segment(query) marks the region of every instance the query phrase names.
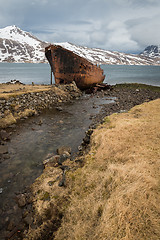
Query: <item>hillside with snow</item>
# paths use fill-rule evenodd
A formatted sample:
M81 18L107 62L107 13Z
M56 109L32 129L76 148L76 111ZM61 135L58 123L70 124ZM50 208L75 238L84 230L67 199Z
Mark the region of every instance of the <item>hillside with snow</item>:
M129 54L113 51L109 51L96 48L90 48L79 46L69 43L54 43L55 45L59 45L69 50L82 57L86 58L86 59L94 64L107 64L125 65L160 65L160 58L155 60L156 59L145 56L141 55Z
M44 42L39 40L39 39L27 32L23 31L19 28L15 26L9 26L2 29L0 29L0 62L35 62L33 63L42 62L46 62L45 54L44 53L44 48L49 44Z
M44 48L50 44L40 40L31 34L22 30L15 26L8 26L0 30L0 62L31 62L33 63L48 62L46 58L45 58ZM160 65L160 56L154 57L152 53L148 54L145 52L139 55L129 54L113 51L109 51L96 48L91 48L80 46L70 43L64 42L66 43L52 43L61 46L65 48L86 59L94 64L106 64L129 65ZM159 50L156 49L155 51L159 53Z

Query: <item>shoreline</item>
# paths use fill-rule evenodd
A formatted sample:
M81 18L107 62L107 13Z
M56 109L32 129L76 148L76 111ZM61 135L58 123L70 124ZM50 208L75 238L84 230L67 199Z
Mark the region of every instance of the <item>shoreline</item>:
M70 239L75 238L74 232L78 232L81 238L89 239L93 239L93 235L88 235L88 230L96 235L95 239L99 238L102 233L97 234L93 229L92 220L88 220L93 217L93 221L97 221L97 215L100 222L104 209L103 205L104 203L104 199L101 204L97 204L96 198L99 198L100 191L94 194L95 188L94 182L98 182L98 186L102 184L99 182L103 180L103 172L106 171L105 167L106 163L101 160L106 157L103 154L104 149L103 144L100 140L107 131L113 131L116 127L115 122L111 119L118 119L122 117L125 124L127 124L127 116L131 114L131 126L125 127L130 134L134 129L134 125L142 115L143 122L140 119L140 123L146 131L144 123L150 121L153 125L157 126L158 122L153 123L154 116L152 112L154 108L154 112L158 116L156 112L156 107L159 106L159 100L154 101L150 101L150 99L145 99L148 101L141 105L137 105L133 108L127 110L114 114L112 114L100 120L100 115L88 132L89 140L79 157L73 162L66 160L61 167L46 165L42 175L38 178L36 180L31 187L33 205L34 207L33 214L31 219L33 226L29 230L25 232L26 236L24 238L25 240L30 239L36 239L37 235L41 239L46 239L50 237L57 239ZM109 186L114 182L114 176L108 176L106 182L107 193L111 191ZM64 173L65 171L65 184L60 187L59 184L59 179L63 180ZM136 132L135 138L143 137L140 131ZM78 231L79 227L79 221L81 221L84 231ZM151 106L143 115L143 106ZM141 236L145 236L145 233L141 227L137 226L141 232ZM123 133L119 132L117 136L114 134L115 138L119 139ZM96 205L97 213L94 212L93 201ZM81 220L81 216L87 220L84 224ZM138 215L143 222L143 213ZM109 151L116 153L113 149L109 147ZM111 239L112 229L111 230L111 234L108 232L109 239ZM106 201L110 200L110 195L106 197ZM133 211L139 211L137 206ZM124 142L124 151L127 144ZM88 196L92 199L87 202ZM98 176L96 168L100 171ZM113 107L112 111L118 111L112 106ZM101 156L99 160L98 150ZM120 226L114 225L116 229ZM100 138L96 136L100 133ZM137 149L137 154L141 154L140 153ZM90 213L88 212L88 208L90 208ZM51 186L47 185L52 182ZM127 154L133 154L132 153L127 152ZM95 195L94 199L91 195ZM146 206L147 210L150 206ZM99 230L103 231L103 227ZM126 159L129 156L125 155ZM127 145L128 146L132 147L132 145ZM146 116L148 113L148 119ZM99 181L99 177L102 179ZM133 230L134 228L134 222L133 224ZM98 149L102 146L100 150ZM148 225L149 228L152 227ZM101 200L101 197L98 202Z
M42 110L54 107L64 103L64 102L68 102L75 98L79 98L82 93L77 87L74 82L65 86L59 85L54 85L50 86L46 85L34 85L12 84L3 84L0 93L0 129L5 128L9 126L14 124L21 119L24 119L31 116L39 114Z
M70 168L74 171L78 168L80 168L85 165L84 157L85 153L89 151L90 147L90 140L92 133L97 126L97 125L102 124L105 120L104 119L107 115L111 115L112 113L123 112L127 111L134 106L138 104L158 98L160 98L160 88L150 86L129 84L127 85L118 85L114 87L113 91L106 91L98 93L97 97L107 96L105 97L115 97L117 98L115 103L108 104L104 105L100 113L95 117L93 115L93 122L90 127L86 134L86 136L83 140L79 154L79 158L72 161L68 160L63 163ZM62 196L66 188L63 190L59 186L57 190L57 181L53 179L53 175L57 176L59 180L63 177L62 172L63 172L62 168L58 167L58 168L46 166L43 173L35 182L32 186L36 186L37 182L39 182L37 188L40 187L46 176L46 180L50 176L52 182L56 181L53 185L54 188L56 184L55 195L54 199L58 204L58 200L57 196L63 192ZM24 223L24 218L21 219L22 223L26 225L24 228L28 229L29 226L33 224L33 218L37 221L32 208L26 216L29 220L29 224ZM29 200L26 200L26 205L22 208L26 209L28 205L34 204L32 197L32 194L24 193L23 197L26 199L29 198ZM48 206L52 203L48 200L48 196L49 195L45 194L48 190L43 192L41 198L44 205ZM59 214L58 212L57 221L59 221ZM15 229L11 229L10 232L15 231ZM46 222L48 217L45 214ZM64 104L61 101L60 104ZM56 190L58 192L56 196L56 194ZM59 208L63 207L63 202L61 207ZM44 228L43 230L46 235ZM47 206L46 209L47 212ZM21 228L21 231L23 232Z

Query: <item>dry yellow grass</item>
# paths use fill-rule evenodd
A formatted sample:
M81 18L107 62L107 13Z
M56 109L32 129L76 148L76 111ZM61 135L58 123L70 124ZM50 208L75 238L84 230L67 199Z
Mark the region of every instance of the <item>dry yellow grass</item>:
M86 157L86 163L84 167L68 174L67 180L70 187L70 204L63 218L61 226L57 232L54 239L59 240L65 239L72 240L156 240L160 239L160 99L134 107L130 112L121 114L114 114L107 118L104 124L94 131L92 138L92 147L89 153Z
M51 86L49 85L29 85L13 84L0 84L0 98L8 99L10 97L19 95L30 92L37 92L46 91L51 89Z

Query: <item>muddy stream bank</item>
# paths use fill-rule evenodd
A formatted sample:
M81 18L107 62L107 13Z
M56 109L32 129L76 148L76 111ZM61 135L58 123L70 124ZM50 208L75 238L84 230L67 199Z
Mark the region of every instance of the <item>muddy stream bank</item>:
M14 215L20 216L21 212L16 203L16 195L21 192L25 191L26 187L33 183L34 180L42 173L43 167L43 161L48 153L56 153L57 148L64 145L72 148L72 158L74 157L85 135L85 131L87 131L94 118L94 114L98 114L103 105L113 102L115 101L113 99L96 95L93 96L89 95L83 95L81 98L70 103L66 103L50 110L45 110L38 116L33 117L20 121L13 129L8 128L7 131L11 133L10 140L6 143L9 153L9 158L0 163L0 173L1 177L0 182L0 203L1 207L0 214L0 221L1 231L8 224L11 218L15 219Z
M0 185L0 230L1 232L0 239L5 239L5 236L13 236L6 239L23 239L23 237L19 237L12 235L12 232L17 232L21 223L24 225L22 218L24 209L17 206L16 197L19 193L26 193L27 189L42 172L43 170L43 161L49 152L56 154L56 150L61 146L69 146L72 150L72 158L73 160L89 127L95 128L97 123L101 123L106 115L119 112L127 111L134 106L141 103L159 98L160 98L160 88L155 88L138 85L121 85L119 86L115 86L112 91L100 92L94 95L84 95L77 99L68 103L64 103L52 109L43 111L39 116L34 116L24 120L22 120L12 128L6 130L11 133L10 141L6 142L8 149L10 158L6 159L0 163L0 172L1 176ZM29 223L26 224L29 228Z

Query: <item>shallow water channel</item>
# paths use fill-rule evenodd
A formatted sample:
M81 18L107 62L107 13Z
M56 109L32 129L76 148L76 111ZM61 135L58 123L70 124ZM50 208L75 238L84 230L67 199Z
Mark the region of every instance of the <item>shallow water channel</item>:
M83 95L79 100L75 100L71 103L63 104L61 111L54 109L45 111L38 116L20 122L12 132L11 139L7 144L9 149L10 159L6 159L4 162L0 163L0 187L1 191L0 195L1 217L3 216L3 220L6 215L11 214L16 210L15 197L16 193L23 191L25 187L30 185L41 173L43 169L43 165L42 163L48 153L56 153L57 148L64 145L71 147L73 156L78 151L78 147L81 143L85 135L85 132L89 127L92 122L92 116L99 112L103 104L107 104L114 101L111 99L107 99L107 97L102 97L87 95Z

